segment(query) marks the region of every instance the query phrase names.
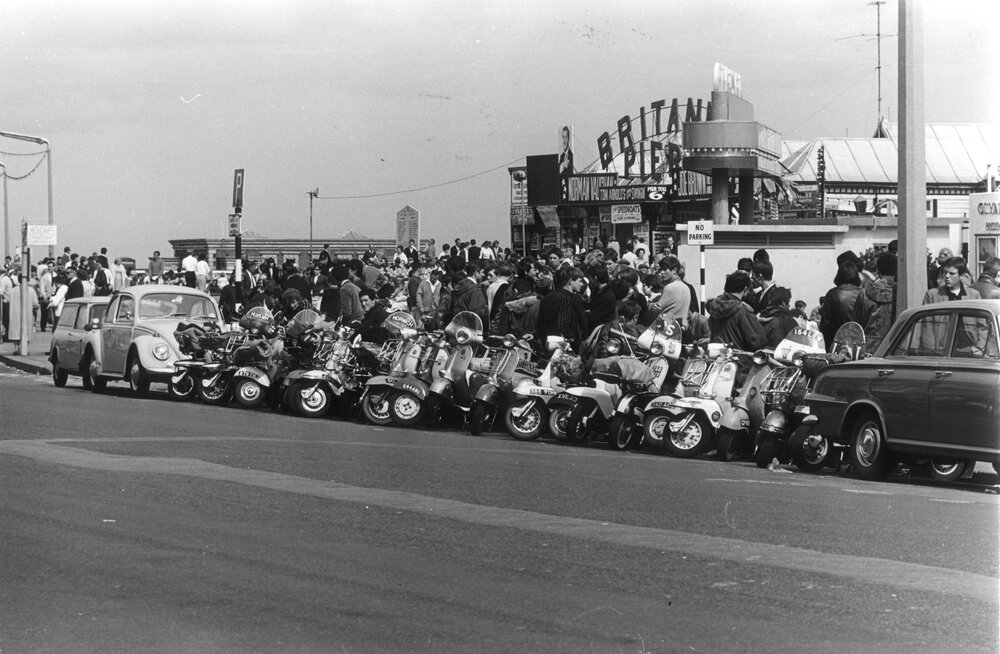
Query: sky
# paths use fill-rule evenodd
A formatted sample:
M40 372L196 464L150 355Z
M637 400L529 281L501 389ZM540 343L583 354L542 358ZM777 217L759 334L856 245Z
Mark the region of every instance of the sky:
M876 6L864 0L663 0L636 2L522 0L283 1L5 0L0 8L0 131L42 137L51 144L53 212L60 245L87 254L105 246L113 256L148 257L155 248L170 256L169 238L225 237L235 168L246 169L242 228L270 237L310 238L310 191L320 191L312 206L313 237L324 242L350 229L372 237L394 238L396 212L408 205L420 210L422 238L509 240L509 166L523 164L525 156L558 152L560 126L573 125L577 168L596 160L598 136L657 100L710 98L715 61L740 73L744 97L754 104L756 119L791 140L871 135L877 125ZM1000 115L1000 4L992 0L926 0L923 11L925 120L940 123L997 123ZM7 207L15 247L20 223L47 224L47 166L34 143L0 137L0 161L7 166ZM881 5L882 113L897 121L898 0Z

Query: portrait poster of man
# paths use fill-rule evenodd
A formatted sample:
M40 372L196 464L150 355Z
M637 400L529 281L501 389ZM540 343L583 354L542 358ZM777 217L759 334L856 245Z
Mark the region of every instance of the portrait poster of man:
M568 125L563 125L560 130L559 175L570 175L574 174L573 152L573 132L572 127Z

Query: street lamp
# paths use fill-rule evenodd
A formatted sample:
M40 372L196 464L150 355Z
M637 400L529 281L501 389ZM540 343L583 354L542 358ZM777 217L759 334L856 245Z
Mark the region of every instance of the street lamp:
M313 258L312 254L313 248L313 201L318 195L318 186L315 190L306 192L310 199L309 226L309 259L311 264Z
M53 212L52 164L51 147L47 139L39 137L0 131L0 137L5 137L17 140L27 141L45 146L45 150L47 162L47 169L48 177L47 181L48 191L48 226L54 225ZM54 257L54 245L50 245L48 255ZM6 201L6 188L5 190L5 203ZM4 178L6 184L6 172Z

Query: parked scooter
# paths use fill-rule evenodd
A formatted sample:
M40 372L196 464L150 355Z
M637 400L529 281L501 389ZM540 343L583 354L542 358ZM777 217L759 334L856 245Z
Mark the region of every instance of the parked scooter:
M653 372L653 378L646 389L628 388L618 401L609 423L608 445L610 449L621 450L641 442L644 412L648 403L663 392L670 378L676 374L677 363L682 353L681 332L681 325L677 320L666 321L657 318L637 339L637 349L648 353L645 364ZM609 351L615 349L614 344L609 340ZM625 344L631 346L626 338Z
M444 338L453 344L449 355L440 372L430 385L427 398L427 411L429 423L434 427L440 426L443 421L445 411L453 407L467 418L472 412L476 392L486 379L485 367L489 362L489 357L483 358L483 326L481 318L473 312L463 311L455 315L444 331Z
M310 336L315 326L321 322L321 314L311 309L306 309L298 312L283 326L272 332L271 338L254 343L254 347L243 347L236 350L233 357L235 363L241 367L233 375L233 398L239 404L247 408L259 408L267 399L272 408L278 407L282 398L281 389L283 380L290 370L308 361L315 347L315 343L311 342L307 345L299 341L304 338L308 341L314 341Z
M201 325L190 323L180 323L174 335L181 352L189 357L175 361L175 371L168 384L168 396L174 401L189 401L197 396L197 387L206 373L206 364L218 359L218 351L222 350L228 342L229 334L222 332L216 323L208 322Z
M709 350L709 356L716 355L707 370L703 381L696 396L678 398L667 395L656 398L648 404L643 426L644 439L655 445L661 444L673 455L683 458L693 458L716 447L717 430L722 423L723 413L732 407L732 400L741 363L744 370L751 369L751 354L726 348L719 352L719 345L711 344Z
M240 331L230 333L227 343L219 352L217 360L206 364L201 382L196 388L199 399L207 404L214 405L226 405L232 396L234 374L241 366L235 361L237 349L252 347L254 343L275 336L275 331L273 314L266 307L253 307L245 312L239 322Z
M554 397L565 389L560 380L553 376L554 365L570 347L568 343L562 336L549 336L545 345L551 354L539 377L526 377L515 383L512 389L513 400L504 412L504 420L508 433L516 439L528 441L538 439L545 428L549 418L548 405Z
M528 343L530 336L520 339L510 333L502 337L494 336L493 340L499 342L500 346L490 348L488 365L485 379L476 389L468 424L470 433L475 436L491 430L497 416L503 413L503 405L510 402L510 391L517 381L535 376L537 373L531 360L532 350Z
M423 406L430 380L423 380L419 378L430 343L416 329L416 323L411 315L402 311L397 311L387 317L382 326L391 334L382 351L388 353L390 348L395 348L395 356L386 374L377 375L368 381L361 399L361 405L364 416L373 424L386 425L392 422L403 425L415 424L422 416Z
M841 326L837 331L829 354L810 354L796 360L796 368L801 369L801 380L793 387L789 401L794 401L795 407L788 420L786 431L791 430L791 434L788 438L787 451L792 463L802 470L808 472L817 472L828 466L839 462L843 459L844 449L835 447L833 443L815 431L816 417L811 415L809 407L803 404L804 398L818 373L829 365L861 359L864 351L865 339L863 328L858 323L850 322Z
M748 458L754 453L754 436L763 422L767 411L760 389L770 372L781 365L766 350L754 352L749 369L745 371L744 382L739 386L735 396L723 402L722 417L716 431L716 458L723 461L730 461L742 458Z

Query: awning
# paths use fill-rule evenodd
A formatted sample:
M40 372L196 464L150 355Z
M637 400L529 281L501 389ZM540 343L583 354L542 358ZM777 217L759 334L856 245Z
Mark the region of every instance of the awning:
M557 212L557 206L553 205L548 205L544 206L539 206L535 207L537 212L545 227L550 228L558 228L559 224L559 220Z

